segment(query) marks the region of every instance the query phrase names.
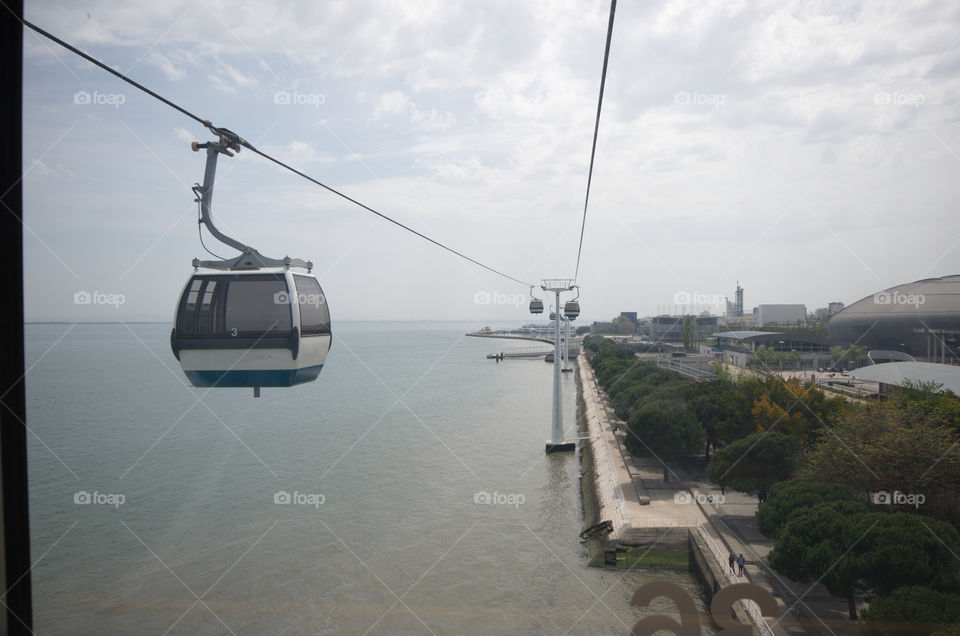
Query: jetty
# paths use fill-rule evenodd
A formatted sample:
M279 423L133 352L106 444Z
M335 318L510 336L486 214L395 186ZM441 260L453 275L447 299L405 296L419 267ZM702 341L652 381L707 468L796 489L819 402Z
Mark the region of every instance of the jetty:
M487 355L487 359L501 360L515 358L545 358L549 356L551 360L554 353L554 349L544 349L541 347L531 347L529 348L508 349L500 352L491 353ZM571 345L569 351L569 355L571 359L575 357L579 354L579 345Z
M546 330L540 330L529 328L514 330L492 330L486 329L476 332L469 332L464 335L472 337L517 340L524 340L554 344L554 338L545 336ZM532 347L507 349L488 354L486 358L499 362L506 359L543 358L552 363L554 348ZM568 351L569 359L572 360L579 355L580 349L579 339L571 336Z
M473 337L511 339L535 341L547 343L552 345L554 342L552 330L536 329L494 330L485 329L477 332L469 332L464 335Z

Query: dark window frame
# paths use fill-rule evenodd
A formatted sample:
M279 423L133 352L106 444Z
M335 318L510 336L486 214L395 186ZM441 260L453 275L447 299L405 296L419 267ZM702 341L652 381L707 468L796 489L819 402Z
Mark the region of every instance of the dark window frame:
M327 335L331 335L331 320L324 292L315 277L301 274L293 274L294 283L299 307L300 323L300 330L303 337ZM307 326L304 318L310 318L310 313L315 311L315 306L301 300L310 300L308 295L314 293L313 290L304 292L300 287L299 281L301 280L310 285L314 286L324 300L319 309L322 313L323 319L319 326ZM303 298L304 294L308 296Z
M289 339L295 332L295 324L292 303L288 304L289 329L255 330L247 330L240 332L235 336L226 327L226 313L230 287L236 283L263 281L280 282L288 294L290 293L286 278L283 274L266 273L249 275L231 274L195 274L188 283L178 305L176 325L177 337L186 340L234 341L239 345L251 339L268 339L272 341L278 338ZM204 301L211 282L215 284L209 308L204 311ZM201 281L200 287L194 291L195 283ZM194 303L189 302L191 294L195 294ZM201 317L205 321L206 325L201 325Z

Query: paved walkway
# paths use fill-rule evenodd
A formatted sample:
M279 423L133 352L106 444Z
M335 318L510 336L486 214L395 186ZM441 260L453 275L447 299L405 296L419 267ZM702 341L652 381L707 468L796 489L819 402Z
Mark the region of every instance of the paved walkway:
M706 476L702 457L669 463L669 481L665 482L663 466L656 458L635 458L625 449L626 425L616 417L605 393L598 386L591 366L581 354L578 361L587 419L594 452L602 519L611 519L614 524L613 540L633 529L679 527L696 527L700 522L721 550L745 555L745 577L738 579L755 583L773 592L780 602L784 615L772 630L778 634L822 634L838 636L859 635L856 622L848 620L846 601L830 595L822 585L799 584L784 578L767 565L766 558L774 542L760 534L755 517L757 501L755 497L732 491L721 492Z
M623 446L624 430L623 422L616 419L604 393L597 385L590 365L582 356L577 360L585 406L585 412L595 460L601 519L612 520L614 528L613 539L619 538L631 528L660 527L694 527L706 519L695 505L679 506L674 504L674 496L681 484L663 484L661 466L643 459L635 462Z

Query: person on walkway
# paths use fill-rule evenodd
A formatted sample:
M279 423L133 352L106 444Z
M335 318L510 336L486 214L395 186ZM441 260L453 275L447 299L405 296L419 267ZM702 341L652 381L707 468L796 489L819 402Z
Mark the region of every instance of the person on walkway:
M737 560L738 570L738 575L741 576L743 575L743 569L745 564L745 560L742 554L742 553L738 556Z
M728 561L730 569L732 574L736 574L735 567L736 558L733 553L730 553Z

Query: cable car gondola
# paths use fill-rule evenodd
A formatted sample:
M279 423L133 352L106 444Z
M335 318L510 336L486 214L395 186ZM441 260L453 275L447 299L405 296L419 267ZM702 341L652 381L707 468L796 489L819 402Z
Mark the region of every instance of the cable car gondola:
M260 387L288 387L317 380L332 342L331 322L325 296L318 280L311 272L313 263L297 259L273 259L223 234L214 226L210 213L217 158L220 153L229 156L247 143L228 130L211 128L220 137L219 142L191 143L192 150L207 149L207 161L203 187L194 187L200 207L200 220L217 239L242 253L237 258L217 261L192 261L195 271L184 287L177 305L171 337L171 348L187 378L195 387L252 387L257 397Z
M531 314L539 314L543 313L544 307L542 300L533 297L533 286L531 286L531 298L529 308Z
M171 347L188 379L195 387L287 387L315 380L320 373L331 344L330 319L325 297L318 281L313 275L283 270L258 270L217 273L196 272L185 285L178 305L171 340Z
M567 319L571 320L575 320L579 315L580 311L579 304L577 300L579 297L579 287L576 299L566 302L564 306L564 314Z

